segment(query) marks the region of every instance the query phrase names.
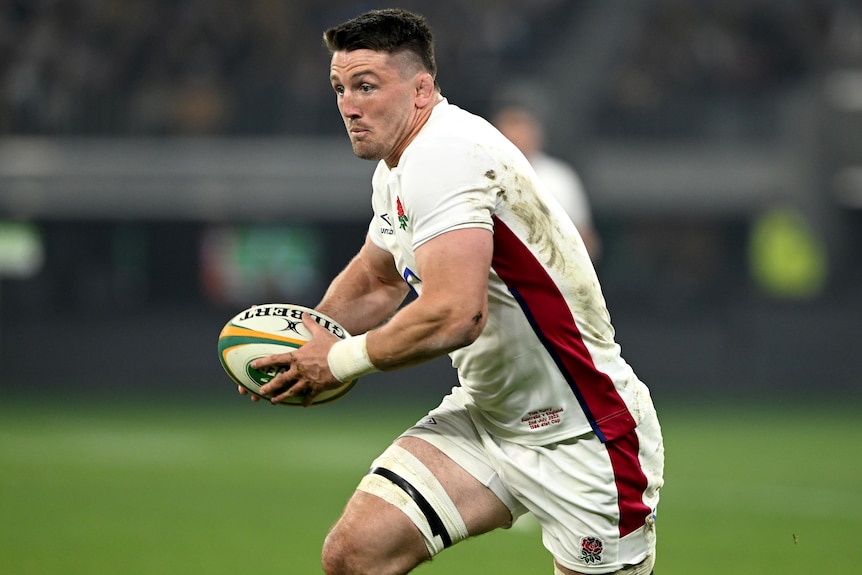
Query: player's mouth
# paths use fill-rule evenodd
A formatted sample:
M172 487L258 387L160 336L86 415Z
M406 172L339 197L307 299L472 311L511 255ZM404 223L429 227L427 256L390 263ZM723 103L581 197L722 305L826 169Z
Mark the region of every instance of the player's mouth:
M360 126L351 126L349 130L350 136L354 138L359 138L369 133L369 131L367 128Z

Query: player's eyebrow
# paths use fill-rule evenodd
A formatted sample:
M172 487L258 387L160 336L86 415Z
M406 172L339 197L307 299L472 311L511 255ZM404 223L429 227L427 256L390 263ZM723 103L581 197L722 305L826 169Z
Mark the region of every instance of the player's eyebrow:
M379 74L373 70L369 68L363 68L351 73L345 80L351 81L355 81L365 76L370 76L375 79L379 79ZM330 80L335 81L339 80L339 74L333 71L330 75Z

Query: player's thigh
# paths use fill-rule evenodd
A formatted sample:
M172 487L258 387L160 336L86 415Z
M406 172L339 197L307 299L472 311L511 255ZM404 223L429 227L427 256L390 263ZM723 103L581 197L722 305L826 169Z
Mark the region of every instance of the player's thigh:
M324 564L345 560L356 568L363 566L370 572L387 570L405 571L430 558L421 534L409 518L398 508L372 494L357 489L351 497L342 514L327 536L323 551Z
M327 537L322 554L323 563L327 573L405 573L445 548L471 535L477 535L512 522L510 512L491 490L435 447L420 438L402 436L375 461L374 468L362 481L348 503L342 515Z
M455 462L442 451L419 437L403 436L394 443L411 453L429 469L440 483L460 514L470 536L478 535L511 524L512 516L507 506L503 504L493 491Z

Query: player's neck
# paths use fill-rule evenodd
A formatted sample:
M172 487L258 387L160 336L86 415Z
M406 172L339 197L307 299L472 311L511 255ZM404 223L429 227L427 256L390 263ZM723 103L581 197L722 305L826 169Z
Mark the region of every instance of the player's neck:
M428 105L422 108L417 109L415 114L410 124L410 128L406 133L400 144L396 146L391 154L387 157L384 160L389 170L397 166L404 151L416 137L427 122L431 115L435 106L443 101L442 95L438 93L435 99Z

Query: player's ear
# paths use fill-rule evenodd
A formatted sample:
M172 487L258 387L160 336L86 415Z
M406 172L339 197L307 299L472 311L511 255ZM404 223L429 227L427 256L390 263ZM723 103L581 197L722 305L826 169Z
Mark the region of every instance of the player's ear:
M418 74L416 86L416 92L417 106L421 108L427 105L433 98L435 91L435 85L433 77L427 72Z

